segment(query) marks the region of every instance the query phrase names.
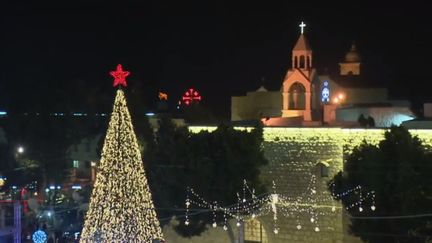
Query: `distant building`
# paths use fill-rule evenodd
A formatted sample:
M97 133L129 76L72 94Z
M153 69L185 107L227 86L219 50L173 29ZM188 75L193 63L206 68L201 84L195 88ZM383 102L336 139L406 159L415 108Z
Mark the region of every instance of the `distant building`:
M339 64L339 71L335 73L318 73L313 64L313 50L302 32L292 51L292 63L286 74L279 91L269 91L264 86L255 91L249 92L244 96L236 96L231 99L231 121L262 120L266 126L314 126L329 125L358 126L357 121L360 115L374 118L376 127L387 127L393 124L399 125L404 121L413 119L415 116L410 109L411 104L407 101L396 101L389 99L388 88L377 85L382 81L370 74L363 67L362 60L354 42L344 59Z

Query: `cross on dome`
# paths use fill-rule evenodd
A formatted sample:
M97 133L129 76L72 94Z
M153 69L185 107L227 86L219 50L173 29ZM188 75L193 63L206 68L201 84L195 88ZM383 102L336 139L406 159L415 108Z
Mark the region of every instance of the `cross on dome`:
M306 24L302 21L300 25L299 25L301 32L302 35L304 32L304 27L306 27Z

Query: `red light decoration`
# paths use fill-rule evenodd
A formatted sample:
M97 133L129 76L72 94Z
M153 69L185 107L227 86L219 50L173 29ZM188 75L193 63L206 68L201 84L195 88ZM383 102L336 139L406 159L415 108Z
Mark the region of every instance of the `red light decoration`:
M122 66L123 65L119 64L118 63L117 68L115 71L111 71L110 74L110 75L114 77L114 80L113 87L115 87L119 85L121 85L125 87L127 86L126 79L127 75L128 77L130 73L129 71L123 71Z
M194 102L200 102L202 98L198 91L197 91L192 88L189 88L182 97L182 100L184 104L189 105Z

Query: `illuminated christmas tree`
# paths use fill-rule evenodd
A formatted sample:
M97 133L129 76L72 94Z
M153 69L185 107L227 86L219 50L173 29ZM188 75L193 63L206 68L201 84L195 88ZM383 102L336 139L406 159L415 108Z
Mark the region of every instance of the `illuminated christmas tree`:
M147 181L137 140L131 120L123 90L118 88L107 132L104 143L96 179L93 190L80 241L82 243L106 242L131 243L135 242L144 243L150 243L154 240L162 240L162 234ZM115 78L113 86L126 86L126 77L130 72L123 71L120 63L115 71L109 73Z

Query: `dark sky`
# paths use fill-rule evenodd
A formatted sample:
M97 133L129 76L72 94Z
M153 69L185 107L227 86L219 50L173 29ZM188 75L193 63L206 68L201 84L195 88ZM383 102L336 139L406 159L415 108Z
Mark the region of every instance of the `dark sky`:
M3 4L1 8L0 25L2 32L0 39L0 108L23 110L51 109L56 111L71 109L106 109L111 107L113 95L112 80L108 74L119 62L132 73L129 79L130 90L143 94L143 109L151 108L157 99L157 91L167 91L172 104L178 100L182 92L192 86L200 91L204 99L203 104L221 114L229 114L229 97L256 89L261 85L263 76L267 88L278 89L290 62L291 50L299 34L298 23L303 20L307 23L306 34L314 51L314 64L318 69L335 68L350 46L351 41L355 40L365 63L377 74L386 76L386 82L394 95L422 100L430 93L427 89L430 82L432 30L428 23L429 7L425 4L393 4L386 6L372 5L360 5L355 1L338 5L327 2L319 4L297 4L293 1L288 1L284 4L272 4L262 0L257 3L246 2L236 4L219 1L147 1L143 4L136 1L121 1L117 4L97 3L81 3L69 0L69 5L47 5Z

